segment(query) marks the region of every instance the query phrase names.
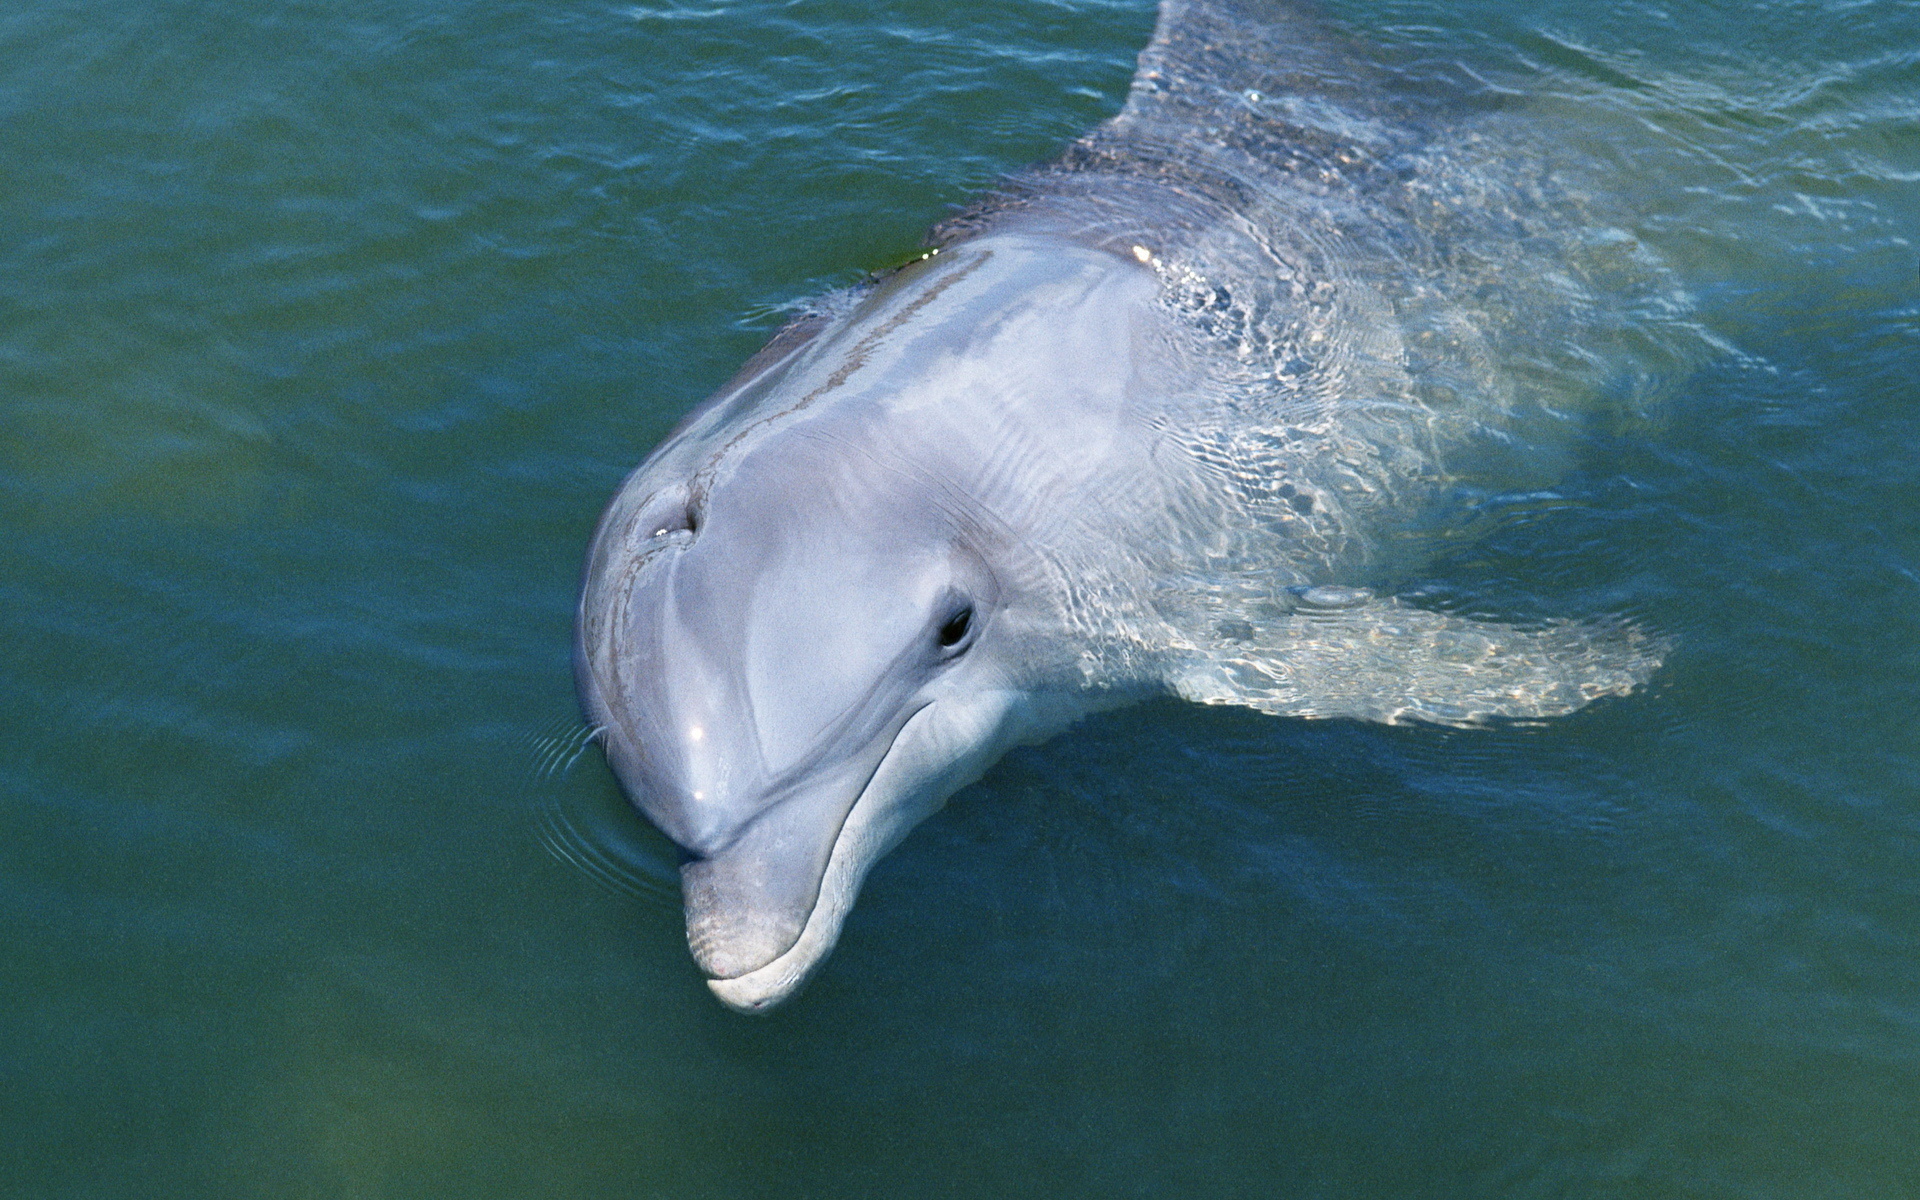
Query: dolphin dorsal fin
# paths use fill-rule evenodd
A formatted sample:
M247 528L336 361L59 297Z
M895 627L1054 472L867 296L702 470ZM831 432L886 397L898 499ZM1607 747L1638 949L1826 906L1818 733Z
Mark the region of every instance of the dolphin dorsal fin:
M1509 103L1512 97L1459 65L1358 35L1311 4L1284 0L1163 0L1152 39L1142 52L1122 112L1083 138L1080 146L1094 157L1159 160L1219 159L1214 168L1238 175L1252 162L1292 173L1350 175L1360 161L1377 160L1424 144L1434 129Z
M1332 89L1360 95L1367 80L1353 80L1344 75L1359 56L1324 18L1307 5L1271 0L1162 0L1152 38L1140 54L1128 106L1152 104L1153 98L1212 89L1242 93L1252 89L1271 96L1296 95Z

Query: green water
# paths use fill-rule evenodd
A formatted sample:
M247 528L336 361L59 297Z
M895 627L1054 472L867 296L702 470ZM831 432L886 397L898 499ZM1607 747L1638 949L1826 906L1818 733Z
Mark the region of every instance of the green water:
M1563 487L1504 508L1434 568L1433 587L1465 597L1596 598L1675 639L1653 688L1542 728L1470 732L1289 721L1165 702L1112 715L1008 758L878 867L832 960L802 998L763 1021L721 1010L688 961L669 848L632 816L576 724L568 647L580 552L617 480L805 298L903 258L950 208L1117 110L1154 14L1143 2L617 4L502 0L16 0L0 16L0 1194L24 1196L1894 1196L1920 1187L1920 260L1920 10L1909 4L1335 4L1333 16L1416 86L1472 77L1613 173L1637 235L1675 269L1718 352L1638 423L1584 435Z

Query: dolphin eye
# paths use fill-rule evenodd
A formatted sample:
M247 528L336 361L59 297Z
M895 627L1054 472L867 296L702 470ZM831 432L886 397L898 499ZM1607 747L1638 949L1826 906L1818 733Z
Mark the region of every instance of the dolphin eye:
M967 636L972 626L973 610L971 605L967 605L956 612L940 626L937 636L942 648L951 649L959 645Z

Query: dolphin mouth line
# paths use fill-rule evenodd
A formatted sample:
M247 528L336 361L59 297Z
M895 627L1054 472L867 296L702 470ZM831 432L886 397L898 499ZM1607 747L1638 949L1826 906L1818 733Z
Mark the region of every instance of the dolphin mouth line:
M899 744L901 735L931 704L921 704L900 724L840 823L808 917L794 942L771 960L747 972L729 978L709 977L706 985L721 1002L735 1011L751 1014L765 1013L795 993L819 966L836 943L841 926L855 894L875 856L867 856L864 863L855 861L850 834L856 839L869 828L873 783Z

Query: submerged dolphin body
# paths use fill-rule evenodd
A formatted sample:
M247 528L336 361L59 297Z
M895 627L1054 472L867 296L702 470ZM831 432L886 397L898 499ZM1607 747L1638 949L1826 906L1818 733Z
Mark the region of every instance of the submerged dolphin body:
M1165 693L1281 714L1454 724L1554 716L1645 682L1660 650L1625 621L1501 626L1428 611L1369 590L1401 573L1448 491L1518 440L1548 459L1566 411L1614 372L1603 353L1556 355L1540 348L1605 345L1625 328L1594 297L1626 295L1644 311L1670 300L1660 269L1594 219L1590 202L1522 169L1497 105L1383 98L1356 62L1320 32L1260 3L1169 1L1121 115L935 234L936 252L788 327L621 485L591 543L579 613L576 667L584 707L627 794L690 858L682 869L690 948L720 1000L758 1011L789 997L826 957L868 868L903 836L1014 744L1047 738L1089 712Z

